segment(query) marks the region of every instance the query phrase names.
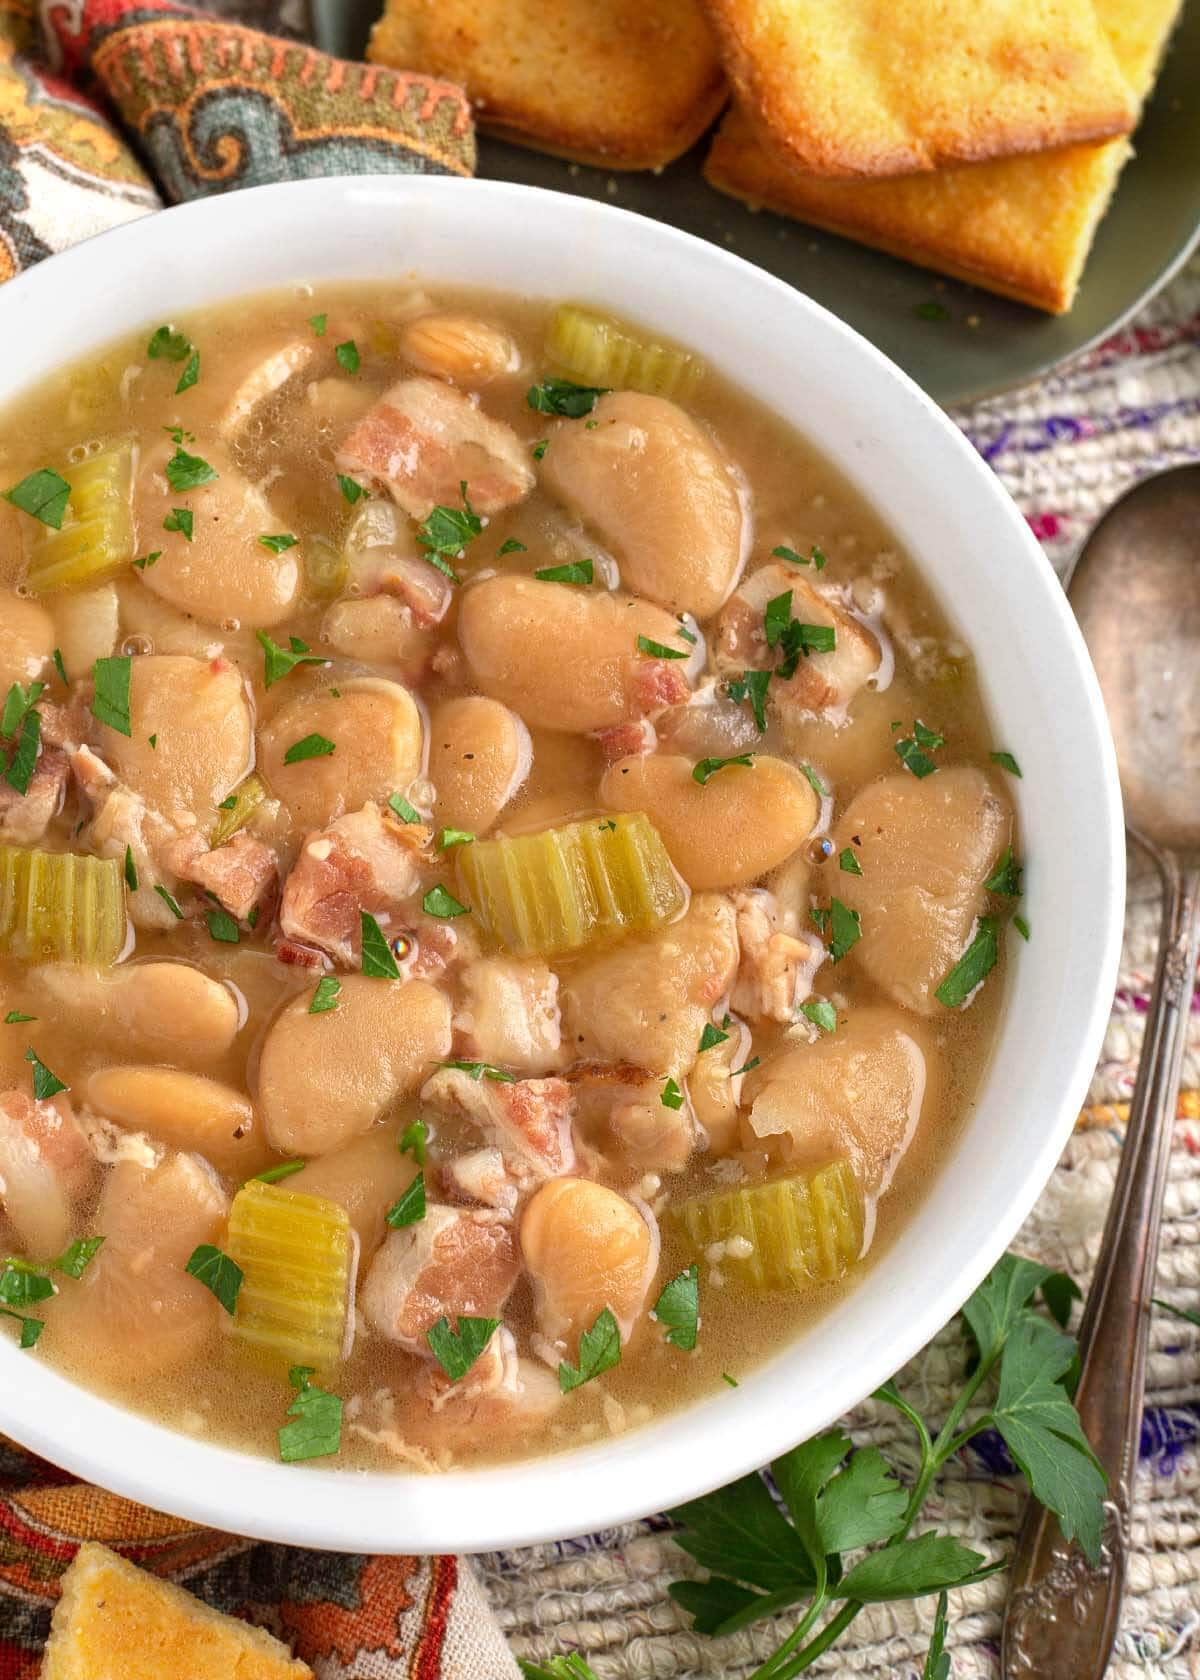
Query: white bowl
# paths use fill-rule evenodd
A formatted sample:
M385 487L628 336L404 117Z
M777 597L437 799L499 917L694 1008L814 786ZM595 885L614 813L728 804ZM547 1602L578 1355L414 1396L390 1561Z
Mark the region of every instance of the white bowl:
M954 1313L1018 1231L1068 1139L1101 1044L1119 957L1125 847L1114 755L1097 685L1082 640L1049 564L993 474L930 399L868 343L804 296L727 252L669 227L579 198L479 180L367 177L272 186L218 197L139 220L54 258L0 290L0 401L116 335L260 289L309 281L419 277L607 306L682 340L814 439L892 525L975 654L998 745L1016 753L1024 778L1009 784L1019 806L1032 941L1009 938L1005 1006L990 1072L955 1147L890 1253L809 1330L730 1390L617 1439L534 1462L427 1477L288 1467L166 1430L89 1394L0 1336L0 1429L69 1471L166 1512L247 1535L309 1546L384 1553L490 1549L573 1535L667 1508L739 1476L829 1424L912 1357Z

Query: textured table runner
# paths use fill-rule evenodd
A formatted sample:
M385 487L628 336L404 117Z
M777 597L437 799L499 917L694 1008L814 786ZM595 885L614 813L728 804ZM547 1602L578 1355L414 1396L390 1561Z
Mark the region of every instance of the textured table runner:
M1012 493L1060 574L1099 513L1144 474L1200 458L1200 262L1195 262L1126 330L1081 362L1032 388L953 414ZM660 1522L649 1522L575 1541L486 1556L481 1561L485 1587L517 1654L531 1658L578 1647L602 1680L736 1680L773 1650L788 1619L716 1641L696 1636L665 1590L687 1564ZM1153 1325L1127 1599L1110 1680L1196 1680L1200 1673L1200 1331L1159 1313ZM1087 1282L1094 1266L1121 1149L1126 1105L1134 1084L1154 963L1158 918L1157 879L1131 851L1129 900L1118 991L1087 1108L1050 1184L1017 1241L1022 1250ZM1200 997L1195 1001L1161 1242L1157 1294L1196 1311L1200 1304ZM940 1525L991 1557L1011 1550L1023 1507L1022 1485L1001 1461L970 1449L942 1475L928 1508ZM813 1667L816 1674L917 1680L928 1644L933 1602L868 1607L840 1642ZM1006 1576L951 1594L950 1642L955 1680L996 1680ZM946 1332L912 1364L903 1377L931 1419L943 1415L963 1369L961 1346ZM877 1442L899 1464L912 1466L911 1435L892 1410L867 1402L844 1420L856 1442Z

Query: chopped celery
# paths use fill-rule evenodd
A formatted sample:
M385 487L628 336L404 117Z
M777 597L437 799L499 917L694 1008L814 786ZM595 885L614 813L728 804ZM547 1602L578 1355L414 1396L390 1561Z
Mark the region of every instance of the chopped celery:
M210 843L214 849L224 844L249 822L254 813L267 797L266 786L255 772L250 772L238 786L230 797L233 802L226 801L219 809L217 822L212 832Z
M0 952L29 963L57 961L103 966L114 964L124 948L127 931L124 888L119 861L0 845Z
M700 1255L713 1244L731 1244L716 1263L724 1275L753 1287L801 1289L812 1283L826 1283L838 1280L861 1254L864 1226L862 1193L850 1163L843 1158L814 1173L800 1173L761 1184L689 1199L670 1215Z
M232 1329L242 1340L278 1356L289 1365L306 1364L325 1370L341 1359L350 1304L350 1285L355 1246L348 1214L339 1204L255 1179L245 1184L235 1197L230 1212L225 1251L244 1273Z
M605 819L596 818L525 836L479 841L461 849L457 861L458 879L476 918L504 947L517 953L549 955L577 949L604 935L653 929L682 911L687 897L659 835L644 813L633 813Z
M26 580L29 589L36 594L97 583L128 565L134 559L135 541L132 507L133 443L127 439L64 469L64 475L71 488L64 522L59 530L46 527L35 539Z
M692 394L705 374L704 363L692 353L641 335L605 315L566 303L555 310L547 331L547 351L570 377L591 386L633 390L664 397L685 399Z

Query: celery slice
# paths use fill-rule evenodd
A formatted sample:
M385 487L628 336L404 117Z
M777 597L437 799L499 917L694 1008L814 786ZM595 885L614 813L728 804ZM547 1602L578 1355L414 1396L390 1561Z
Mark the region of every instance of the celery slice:
M803 1289L810 1284L836 1282L861 1255L865 1219L861 1191L849 1161L842 1159L814 1173L802 1173L735 1190L689 1199L669 1215L700 1255L712 1245L744 1237L750 1252L725 1252L717 1263L722 1273L755 1288Z
M230 1212L225 1251L244 1273L232 1330L240 1339L291 1364L307 1364L321 1370L336 1364L342 1356L350 1303L350 1286L355 1247L348 1212L339 1204L255 1179L244 1185L235 1197Z
M34 542L26 582L34 594L98 583L126 566L134 559L135 539L132 509L133 443L127 439L62 470L71 488L62 529L42 528Z
M703 362L691 352L645 337L605 315L566 303L554 311L547 332L547 351L569 376L586 385L616 389L629 389L663 397L686 399L694 392L706 372Z
M658 833L642 812L603 819L595 818L530 835L479 841L461 849L456 868L463 894L481 925L504 947L517 953L548 955L578 949L596 939L626 932L651 930L683 911L687 897Z
M224 844L249 822L255 811L267 796L266 786L255 772L250 772L234 791L232 805L219 810L217 822L212 832L210 844L214 849Z
M0 953L32 964L53 961L109 966L116 962L125 946L127 930L124 885L119 861L67 853L51 853L35 849L0 846Z

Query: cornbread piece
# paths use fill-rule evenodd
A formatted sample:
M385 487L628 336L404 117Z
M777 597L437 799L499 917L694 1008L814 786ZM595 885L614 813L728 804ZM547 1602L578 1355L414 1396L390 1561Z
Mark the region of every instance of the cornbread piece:
M64 1576L43 1661L41 1680L313 1680L311 1668L290 1656L285 1646L264 1631L216 1612L176 1586L141 1571L100 1544L85 1543Z
M1054 313L1066 312L1073 303L1091 243L1132 147L1124 140L1067 148L1043 156L1007 159L902 180L848 182L806 176L793 169L757 133L744 109L734 108L716 136L705 169L707 180L719 189ZM1180 0L1096 0L1098 12L1132 88L1140 100L1150 92L1157 66L1180 7Z
M1136 121L1136 103L1090 0L889 0L708 0L730 76L743 104L794 166L824 177L896 176L1126 134Z
M657 168L689 148L716 116L728 92L710 29L697 0L488 0L391 0L375 30L367 54L373 61L448 77L466 86L480 127L511 141L598 166L616 169Z

